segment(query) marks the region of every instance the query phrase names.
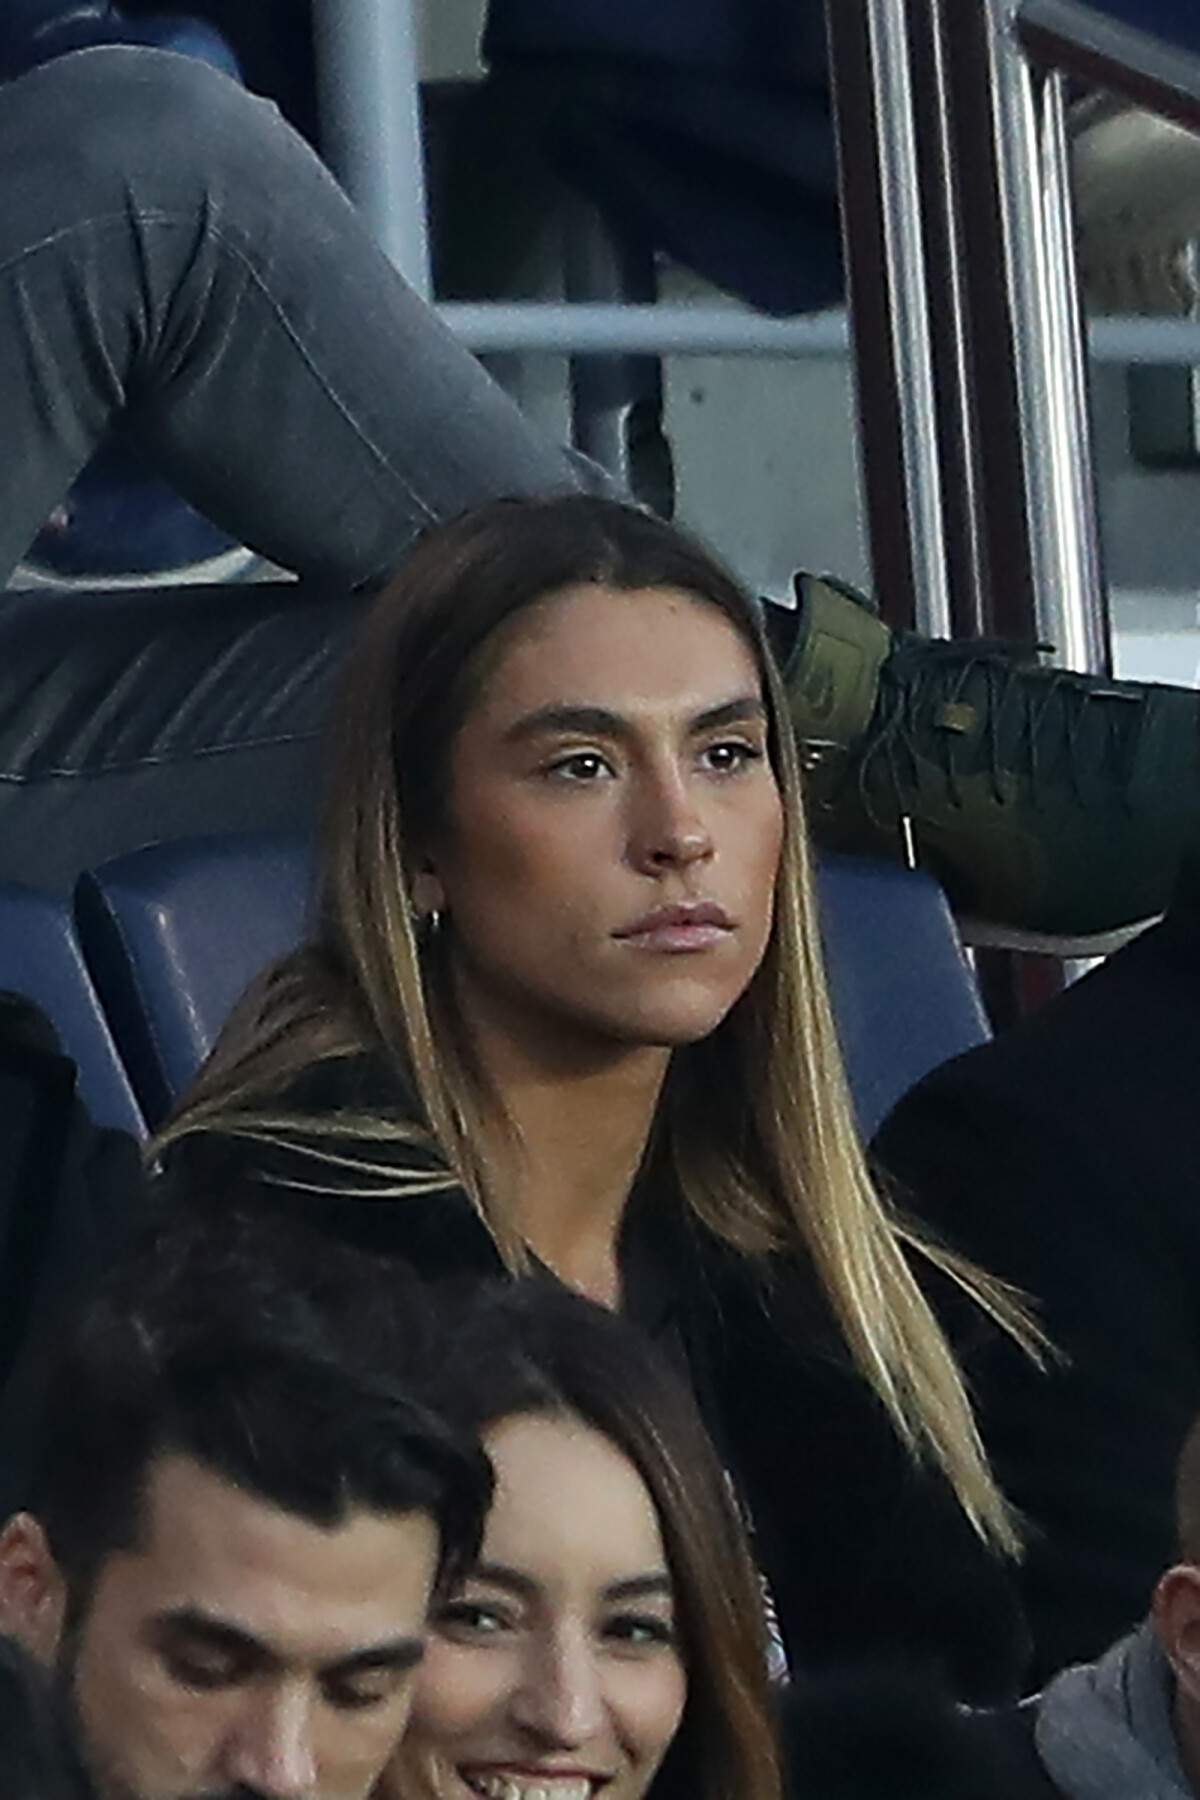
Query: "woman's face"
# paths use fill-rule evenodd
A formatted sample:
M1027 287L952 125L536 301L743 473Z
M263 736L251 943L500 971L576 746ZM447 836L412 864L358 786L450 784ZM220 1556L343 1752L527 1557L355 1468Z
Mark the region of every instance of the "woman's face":
M408 1800L593 1800L637 1800L646 1792L681 1722L687 1684L676 1635L672 1586L655 1509L638 1471L608 1439L577 1421L520 1415L493 1427L484 1439L498 1482L478 1569L435 1616L410 1724L389 1787Z
M767 722L759 673L749 646L717 606L673 589L626 591L589 583L551 596L527 609L514 623L451 750L449 825L417 884L418 903L446 911L466 1012L527 1034L537 1028L597 1043L672 1046L709 1034L749 984L767 946L783 827L780 794L767 755Z

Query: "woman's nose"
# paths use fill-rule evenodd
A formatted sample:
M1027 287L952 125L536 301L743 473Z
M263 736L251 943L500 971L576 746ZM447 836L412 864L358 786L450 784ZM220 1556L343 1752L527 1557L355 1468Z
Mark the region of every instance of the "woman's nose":
M603 1726L605 1711L601 1676L593 1651L582 1634L564 1633L541 1645L530 1647L518 1688L512 1696L511 1711L514 1722L537 1739L541 1748L578 1749L597 1735Z
M684 867L710 857L714 849L712 830L700 797L695 793L682 772L673 770L644 779L633 799L630 826L632 858L636 866L649 872L667 867Z

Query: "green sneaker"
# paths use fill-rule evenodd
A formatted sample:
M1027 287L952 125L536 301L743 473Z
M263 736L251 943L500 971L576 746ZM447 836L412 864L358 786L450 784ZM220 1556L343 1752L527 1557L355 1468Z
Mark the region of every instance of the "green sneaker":
M796 577L798 613L768 607L770 633L782 666L806 771L809 818L816 841L832 850L887 857L926 869L942 883L957 914L1022 935L1073 940L1118 932L1164 911L1182 852L1200 837L1200 695L1190 689L1104 679L1043 666L1035 649L996 641L944 641L888 630L862 596L830 579Z

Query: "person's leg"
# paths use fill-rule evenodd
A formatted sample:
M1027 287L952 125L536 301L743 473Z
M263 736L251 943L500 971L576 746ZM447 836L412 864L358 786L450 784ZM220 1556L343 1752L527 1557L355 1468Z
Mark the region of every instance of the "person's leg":
M115 420L124 415L167 478L224 528L280 563L303 573L360 583L386 573L421 526L485 498L605 484L604 475L544 439L391 268L331 176L271 107L202 63L153 50L105 47L69 54L0 89L0 391L5 397L5 442L0 454L0 581Z

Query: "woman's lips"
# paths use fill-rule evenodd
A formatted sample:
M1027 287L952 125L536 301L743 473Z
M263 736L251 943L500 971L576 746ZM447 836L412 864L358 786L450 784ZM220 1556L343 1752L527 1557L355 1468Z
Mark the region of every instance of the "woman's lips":
M708 949L725 940L735 928L733 919L714 902L694 902L657 908L614 933L615 938L636 948L662 952L684 952Z

